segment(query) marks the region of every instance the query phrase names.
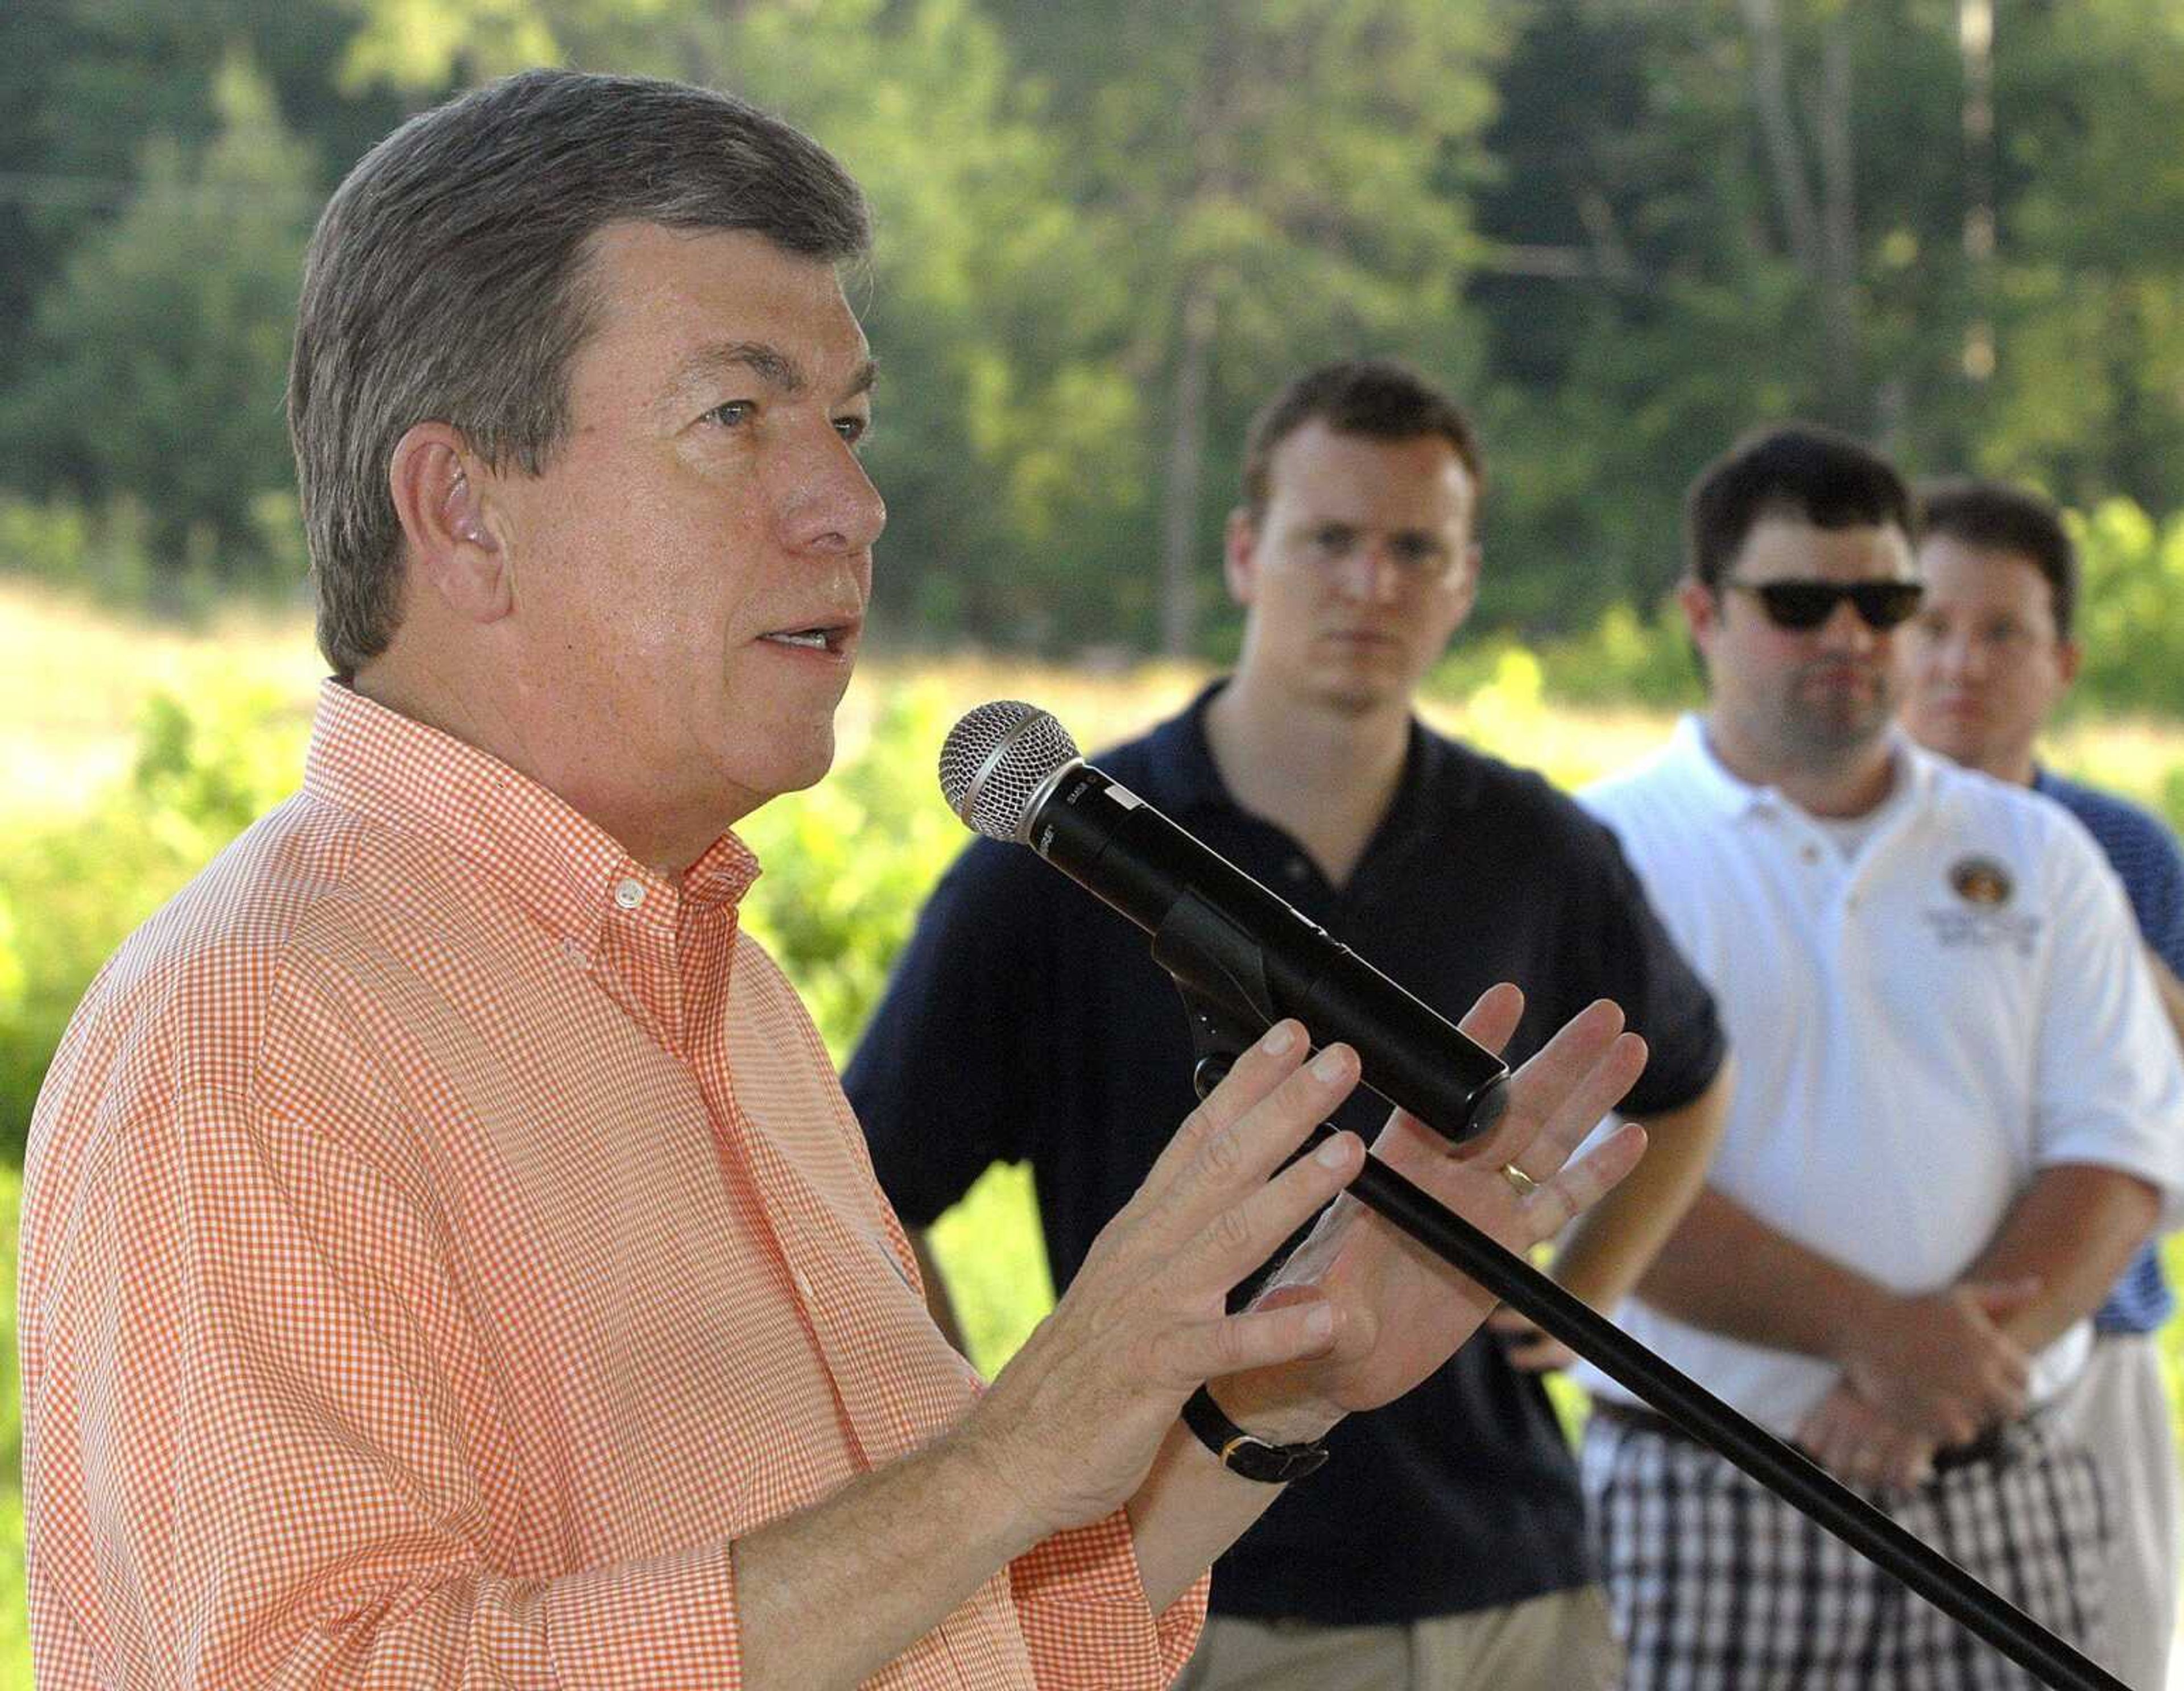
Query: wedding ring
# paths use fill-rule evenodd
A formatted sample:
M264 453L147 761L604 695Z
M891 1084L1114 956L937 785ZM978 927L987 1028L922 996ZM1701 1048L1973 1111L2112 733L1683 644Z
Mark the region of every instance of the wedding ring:
M1520 1197L1528 1197L1538 1189L1538 1182L1511 1162L1502 1166L1502 1173Z

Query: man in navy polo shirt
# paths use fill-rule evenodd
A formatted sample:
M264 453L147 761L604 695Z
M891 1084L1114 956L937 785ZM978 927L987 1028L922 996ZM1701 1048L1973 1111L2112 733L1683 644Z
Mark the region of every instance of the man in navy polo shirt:
M2053 505L2006 485L1965 479L1923 489L1918 566L1926 589L1920 615L1911 623L1903 722L1920 742L1971 767L2055 799L2089 830L2123 883L2171 1024L2184 1039L2184 854L2164 823L2127 801L2055 775L2034 760L2036 736L2076 675L2081 655L2074 631L2078 581L2076 553ZM2141 1250L2096 1315L2092 1358L2059 1411L2072 1419L2081 1441L2101 1463L2112 1515L2109 1598L2113 1670L2131 1686L2164 1687L2176 1622L2179 1576L2179 1474L2173 1419L2155 1335L2176 1307L2154 1243Z
M1724 1046L1710 998L1668 940L1609 835L1543 781L1429 732L1412 714L1413 691L1472 607L1479 565L1472 531L1483 471L1474 433L1457 406L1400 366L1366 361L1316 369L1289 384L1255 419L1225 548L1227 583L1247 617L1238 668L1177 717L1095 762L1451 1018L1494 981L1513 979L1528 995L1513 1062L1595 997L1619 1002L1652 1055L1625 1106L1653 1141L1640 1169L1563 1242L1557 1274L1576 1293L1607 1308L1631 1285L1703 1178L1726 1091ZM1587 1691L1613 1681L1618 1661L1587 1555L1575 1467L1537 1376L1559 1348L1515 1325L1476 1339L1408 1398L1336 1429L1327 1475L1283 1498L1217 1566L1207 1634L1181 1686ZM1097 1231L1136 1188L1191 1096L1192 1052L1181 1002L1136 931L1027 852L980 840L968 848L936 890L845 1079L884 1187L906 1224L928 1226L994 1161L1031 1161L1056 1283L1067 1286Z

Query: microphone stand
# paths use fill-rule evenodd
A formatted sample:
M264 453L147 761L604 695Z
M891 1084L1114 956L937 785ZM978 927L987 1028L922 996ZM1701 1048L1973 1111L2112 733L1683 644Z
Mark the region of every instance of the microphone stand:
M1787 1444L1758 1426L1428 1193L1368 1154L1349 1193L1648 1403L1663 1415L2031 1673L2052 1691L2129 1691L2123 1683ZM1193 1086L1202 1100L1266 1024L1220 989L1233 979L1223 958L1193 956L1165 929L1156 955L1173 976L1189 1015L1195 1052ZM1298 1155L1333 1135L1332 1124L1321 1123Z

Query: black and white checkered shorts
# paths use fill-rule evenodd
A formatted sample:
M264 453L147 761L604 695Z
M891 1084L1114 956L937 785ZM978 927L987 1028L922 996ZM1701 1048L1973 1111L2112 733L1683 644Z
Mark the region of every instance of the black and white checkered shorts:
M1595 1547L1628 1663L1622 1691L2025 1691L2039 1683L2030 1674L1719 1456L1673 1429L1595 1415L1585 1435L1582 1465ZM1868 1495L1900 1524L2077 1649L2098 1642L2103 1619L2101 1575L2107 1526L2098 1476L2088 1454L2031 1420L2011 1428L1996 1454L1949 1469L1912 1494Z

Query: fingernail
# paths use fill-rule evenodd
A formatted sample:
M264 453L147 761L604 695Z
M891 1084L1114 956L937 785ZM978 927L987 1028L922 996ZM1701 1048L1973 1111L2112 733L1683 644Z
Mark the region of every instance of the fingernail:
M1294 1023L1284 1021L1277 1024L1262 1039L1262 1048L1269 1054L1281 1055L1295 1044L1296 1030Z
M1347 1147L1340 1137L1331 1137L1315 1152L1315 1160L1323 1166L1331 1169L1338 1168L1346 1163L1348 1157Z
M1310 1309L1306 1314L1305 1324L1307 1336L1315 1341L1326 1339L1331 1336L1334 1320L1333 1309L1330 1305L1322 1303Z
M1345 1055L1340 1048L1329 1047L1320 1054L1310 1066L1312 1074L1321 1082L1332 1083L1341 1075L1345 1063Z

